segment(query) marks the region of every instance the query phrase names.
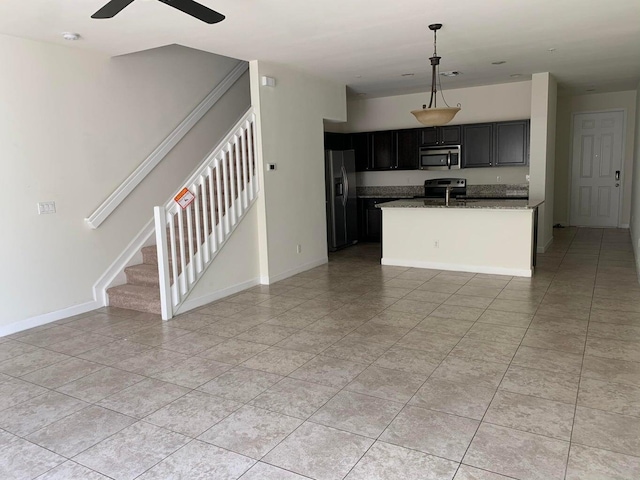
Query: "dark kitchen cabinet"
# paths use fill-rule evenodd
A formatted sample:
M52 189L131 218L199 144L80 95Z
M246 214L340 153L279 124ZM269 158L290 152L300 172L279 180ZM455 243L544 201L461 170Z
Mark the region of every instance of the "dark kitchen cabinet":
M358 199L359 234L357 239L361 242L381 242L382 236L382 210L376 207L377 204L398 200L394 198L369 198L365 199Z
M370 169L370 143L369 138L370 134L366 132L361 133L355 133L350 135L351 139L351 145L355 152L356 171L364 171Z
M419 129L420 133L420 137L419 141L421 146L455 145L460 145L462 140L462 128L458 125L453 126L430 127Z
M370 135L370 169L375 170L382 170L395 168L396 164L395 139L395 131L382 131L378 132L372 132Z
M529 120L521 120L523 121L501 122L495 124L495 166L524 166L528 164L529 156L529 146L528 142L529 132Z
M463 126L462 151L463 157L462 168L487 167L491 167L494 162L494 123L488 123L486 124L471 124Z
M324 146L325 150L348 150L352 148L351 141L351 137L349 134L345 134L329 132L325 132Z
M418 152L419 148L418 141L418 131L415 129L406 129L396 131L396 139L395 143L396 147L396 163L395 168L408 170L418 168Z
M416 129L407 129L395 131L397 130L357 133L350 135L351 145L355 152L357 171L373 170L418 169L418 138Z

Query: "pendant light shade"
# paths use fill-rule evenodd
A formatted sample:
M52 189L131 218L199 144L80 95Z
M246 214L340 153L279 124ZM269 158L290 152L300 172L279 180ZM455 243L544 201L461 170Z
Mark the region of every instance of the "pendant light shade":
M422 125L429 126L437 126L446 124L450 122L461 109L460 107L446 107L442 108L425 108L418 110L410 111Z
M461 109L459 103L457 107L449 107L444 99L442 92L440 92L446 107L437 108L437 76L439 64L441 57L437 56L436 41L436 33L442 26L442 24L430 24L429 29L434 32L434 53L430 60L432 68L432 77L431 94L429 106L425 104L421 110L410 111L422 125L429 126L437 126L449 123Z

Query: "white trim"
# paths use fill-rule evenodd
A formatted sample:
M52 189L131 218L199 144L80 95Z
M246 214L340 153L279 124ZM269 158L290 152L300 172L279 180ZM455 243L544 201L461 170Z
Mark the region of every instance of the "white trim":
M392 259L382 258L381 265L434 269L441 270L465 272L503 275L525 277L531 277L533 270L517 269L506 268L486 266L453 264L434 262L397 259Z
M544 254L549 248L553 242L554 238L552 237L545 245L537 247L537 253L539 253Z
M262 275L260 278L260 284L267 285L283 280L292 276L306 271L324 264L328 263L328 257L325 256L321 258L304 264L294 268L273 276L267 275Z
M128 266L140 263L139 258L141 254L141 250L153 236L155 230L153 219L151 219L128 245L121 254L117 257L93 286L93 290L94 300L101 305L95 308L108 305L108 297L105 291L112 286L125 283L121 282L124 268Z
M85 221L93 229L97 228L164 158L174 147L213 106L249 68L248 63L240 61L231 71L205 98L133 172Z
M0 337L8 335L43 325L53 322L76 315L86 313L99 308L102 306L99 301L91 301L85 303L65 308L60 310L39 315L6 325L0 327Z
M624 229L628 229L630 228L630 224L626 223L627 224L621 224L619 227L619 228Z
M248 281L237 284L230 287L207 294L197 298L187 300L183 303L180 306L174 315L178 315L203 306L220 299L259 285L261 280L257 277Z

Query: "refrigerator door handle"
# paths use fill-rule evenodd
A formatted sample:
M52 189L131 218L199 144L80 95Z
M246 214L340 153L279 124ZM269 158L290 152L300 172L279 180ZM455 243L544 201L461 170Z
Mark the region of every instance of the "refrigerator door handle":
M348 197L349 197L349 183L347 173L343 163L341 167L341 169L343 177L343 184L345 185L345 189L342 200L344 206L346 206Z

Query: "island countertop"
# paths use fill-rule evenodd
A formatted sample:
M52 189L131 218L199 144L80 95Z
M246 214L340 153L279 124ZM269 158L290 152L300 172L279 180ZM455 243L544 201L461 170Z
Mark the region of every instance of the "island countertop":
M471 208L478 209L496 209L521 210L534 209L544 202L543 201L531 199L527 200L514 200L510 199L486 200L477 199L469 200L451 200L448 207L445 204L444 199L402 199L394 201L382 203L375 206L382 209L391 208L444 208L467 209Z

